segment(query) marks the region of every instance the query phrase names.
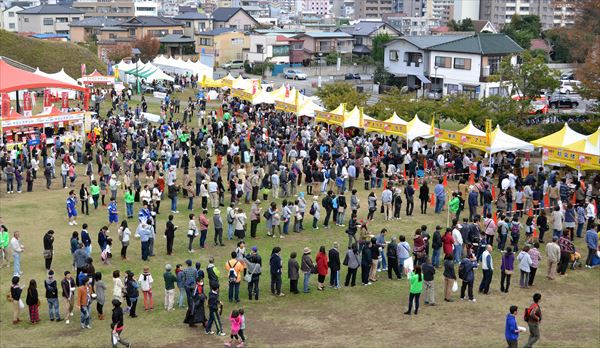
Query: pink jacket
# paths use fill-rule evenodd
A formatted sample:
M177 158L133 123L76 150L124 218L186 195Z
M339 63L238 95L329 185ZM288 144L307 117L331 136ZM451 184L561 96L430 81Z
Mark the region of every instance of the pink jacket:
M231 315L229 319L231 323L231 334L233 335L237 334L240 329L241 325L241 316L238 315L238 316L234 318Z

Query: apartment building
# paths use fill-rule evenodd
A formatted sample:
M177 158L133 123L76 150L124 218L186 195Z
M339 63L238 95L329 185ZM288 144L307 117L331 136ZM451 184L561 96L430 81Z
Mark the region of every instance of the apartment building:
M69 23L76 21L78 21L83 18L83 12L76 9L59 5L42 5L30 8L18 12L18 32L37 33L68 34L69 32Z
M543 31L549 29L555 26L554 21L555 15L554 10L556 1L550 0L510 0L506 1L490 0L480 0L480 12L479 19L489 21L497 28L501 29L512 20L513 15L535 15L539 16ZM568 3L565 1L557 1L559 2Z
M386 14L393 13L394 9L393 5L394 1L392 0L356 0L354 7L354 19L380 19Z

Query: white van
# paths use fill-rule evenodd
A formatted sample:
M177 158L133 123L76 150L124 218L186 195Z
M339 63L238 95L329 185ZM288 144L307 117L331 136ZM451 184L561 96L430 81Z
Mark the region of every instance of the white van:
M561 80L561 83L559 91L562 94L566 94L577 93L577 89L581 86L581 82L577 80Z

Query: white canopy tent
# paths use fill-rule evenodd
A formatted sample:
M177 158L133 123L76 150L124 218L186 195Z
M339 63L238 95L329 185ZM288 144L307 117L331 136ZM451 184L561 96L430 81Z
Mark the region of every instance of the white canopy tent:
M135 68L136 66L137 65L133 62L128 63L122 60L121 61L113 66L116 68L118 68L119 72L122 72L130 70ZM144 64L142 63L138 63L138 67Z
M299 106L297 114L299 116L303 116L314 117L316 111L323 111L324 109L323 107L315 103L311 100L307 99L305 103Z
M353 127L361 129L365 128L364 127L364 120L376 120L371 117L365 114L357 107L356 105L352 111L346 113L346 116L342 125L343 128L348 128Z
M71 77L62 69L58 72L50 74L42 71L37 67L33 74L46 77L63 82L69 84L79 86L79 85L75 79ZM58 88L50 88L51 94L57 94L60 96L63 91L69 92L69 99L76 99L77 92L73 90L62 89Z
M393 124L403 125L407 125L408 123L408 122L399 117L396 113L395 111L394 114L389 118L384 121L385 122Z
M417 138L426 138L424 139L430 138L434 136L430 125L421 121L417 114L413 119L407 123L407 138L409 142Z
M254 105L263 104L261 103L268 104L272 104L276 103L272 95L264 89L260 89L255 95L252 101L252 104Z
M531 152L534 150L534 146L530 143L517 138L507 134L502 131L499 124L491 134L490 139L490 146L488 152L492 154L504 151L509 152L522 151L527 152Z
M208 66L203 64L199 61L194 62L189 59L186 61L182 60L181 58L175 59L171 57L167 58L161 55L161 56L155 58L152 63L167 72L175 73L180 74L197 74L200 81L204 75L213 79L213 69Z

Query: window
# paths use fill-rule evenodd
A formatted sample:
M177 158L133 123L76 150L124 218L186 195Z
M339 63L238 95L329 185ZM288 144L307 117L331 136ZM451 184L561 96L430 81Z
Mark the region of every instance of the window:
M189 28L192 26L192 22L190 21L186 21L185 24L186 27Z
M13 17L15 17L15 12L10 12L9 11L8 16L12 18Z
M15 27L15 23L9 23L9 29L17 29Z
M24 22L27 22L25 23L29 22L29 18L24 18Z
M261 54L264 53L264 46L262 45L256 45L256 52Z
M237 29L237 25L229 25L229 27L233 29Z
M231 40L231 44L234 45L243 45L243 38L232 38Z
M273 46L273 53L272 53L274 57L289 56L289 46L287 45L284 45L280 46ZM303 49L302 48L301 44L299 49Z
M172 34L184 35L183 34L183 30L172 30Z
M136 30L134 29L129 29L129 36L134 37L136 34Z
M452 61L451 57L436 56L435 59L435 66L437 66L439 68L451 68L452 62Z
M212 40L209 38L200 38L199 40L199 44L202 46L212 46Z
M390 50L389 55L389 60L392 61L398 61L399 59L398 51L396 50Z
M501 57L499 56L490 56L489 58L488 56L489 74L492 75L493 75L497 73L500 67L501 59Z
M454 68L457 69L467 70L471 70L471 59L465 58L454 58Z
M116 39L117 37L118 36L114 33L109 33L109 39Z
M253 27L250 25L244 25L244 30L247 31L251 29Z
M52 18L44 18L43 21L43 25L53 25L54 22Z
M69 21L67 17L57 17L56 20L57 23L68 23Z

